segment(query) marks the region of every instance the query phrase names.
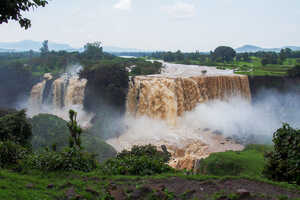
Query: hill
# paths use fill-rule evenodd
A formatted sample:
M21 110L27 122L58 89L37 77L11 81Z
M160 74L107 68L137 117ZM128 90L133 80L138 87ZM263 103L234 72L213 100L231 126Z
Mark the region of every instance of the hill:
M237 53L250 52L267 51L280 52L281 49L288 48L292 49L294 51L299 51L300 49L300 47L296 46L286 46L279 48L263 48L258 46L250 45L245 45L241 47L235 49Z
M11 42L0 42L0 52L19 52L32 50L35 51L39 51L42 45L42 41L24 40L23 41ZM49 49L52 50L56 51L60 51L62 50L71 52L73 51L77 51L82 52L84 48L74 48L68 44L58 43L54 43L56 42L49 41ZM105 52L141 52L145 50L143 50L132 48L124 48L112 46L104 46L103 48Z
M28 51L30 50L39 51L42 45L42 42L38 41L26 40L22 40L24 41L12 42L0 42L0 47L4 52L4 50L13 51ZM58 51L61 50L70 50L75 49L70 46L71 45L66 44L62 44L49 41L49 49L52 50Z

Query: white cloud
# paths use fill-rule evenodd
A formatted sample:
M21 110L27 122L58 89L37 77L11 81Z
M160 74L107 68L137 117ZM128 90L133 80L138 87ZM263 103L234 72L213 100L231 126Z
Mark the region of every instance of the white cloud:
M114 6L114 8L122 10L128 10L130 9L132 4L132 0L119 0L118 3L117 2Z
M180 19L185 19L193 17L196 13L196 9L194 5L182 2L179 2L173 5L164 7L163 10L169 15L173 18Z

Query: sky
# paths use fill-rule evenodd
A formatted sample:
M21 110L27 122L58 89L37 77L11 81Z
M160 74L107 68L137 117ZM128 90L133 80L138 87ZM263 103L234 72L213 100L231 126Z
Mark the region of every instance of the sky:
M210 51L221 45L231 46L235 48L247 44L255 45L268 48L287 46L300 46L300 0L49 0L49 4L44 8L37 8L24 15L32 20L32 27L28 30L21 29L17 22L12 21L8 24L0 24L0 42L7 42L25 40L34 40L38 41L49 40L54 42L70 44L73 48L79 48L88 42L101 41L104 46L113 46L127 48L135 48L145 50L155 50Z

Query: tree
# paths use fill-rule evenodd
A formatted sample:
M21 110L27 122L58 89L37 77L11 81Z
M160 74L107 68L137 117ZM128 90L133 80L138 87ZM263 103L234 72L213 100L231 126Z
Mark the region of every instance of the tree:
M268 161L263 172L265 176L273 180L280 181L295 182L300 186L300 169L299 165L300 161L300 130L294 129L287 124L284 124L282 128L278 129L274 134L273 138L274 146L274 151L266 155Z
M74 145L78 147L79 148L81 148L81 141L80 137L82 132L82 130L78 122L77 121L77 113L75 111L71 110L69 112L69 116L70 120L67 124L68 127L70 132L69 144L70 148L74 147Z
M95 42L93 43L87 43L84 47L84 52L83 54L86 59L93 59L97 60L98 58L98 60L102 58L103 56L103 48L101 44L101 42Z
M15 143L19 144L23 146L29 146L29 140L32 136L31 125L28 121L26 117L26 110L22 110L16 113L8 114L0 118L0 141L11 141Z
M40 49L42 57L43 56L49 53L48 40L46 40L42 43L42 47Z
M85 91L85 96L88 97L84 99L84 108L89 111L95 111L95 109L103 110L100 108L105 105L111 106L119 110L125 110L125 105L127 93L129 79L129 75L124 66L124 64L120 63L106 62L102 62L104 63L99 63L95 65L91 68L85 67L80 73L80 78L84 78L88 80L88 82Z
M213 53L213 56L215 60L218 60L222 62L226 61L227 62L233 61L233 60L236 55L236 53L234 49L230 47L224 46L219 46L221 47L217 47Z
M23 17L22 12L24 12L28 11L32 8L33 9L41 6L45 7L48 2L47 0L1 0L0 13L0 24L4 23L8 23L9 20L14 20L19 22L20 26L26 28L24 29L28 29L31 25L31 21L27 18Z

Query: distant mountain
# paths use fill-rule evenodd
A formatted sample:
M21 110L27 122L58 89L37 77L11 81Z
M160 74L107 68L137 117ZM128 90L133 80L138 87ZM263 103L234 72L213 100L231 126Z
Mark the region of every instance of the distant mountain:
M241 47L235 49L237 53L250 52L267 51L280 52L281 49L288 48L292 49L294 51L300 51L300 47L294 46L286 46L279 48L264 48L252 45L245 45Z
M42 45L42 41L22 40L24 41L14 42L0 42L0 52L10 52L14 51L17 52L33 50L35 51L39 51ZM56 43L54 42L49 41L49 50L60 51L60 50L69 51L77 51L81 52L85 49L81 48L77 48L79 49L74 48L67 44ZM142 52L143 50L132 48L123 48L111 46L104 46L103 49L106 52Z
M255 52L263 50L263 48L257 46L249 45L245 45L241 47L234 49L237 50L235 51L239 53L242 52Z
M18 51L28 51L30 50L39 51L42 45L42 42L38 41L26 40L22 41L16 42L0 42L0 48L2 49ZM71 51L75 49L70 46L71 45L65 44L61 44L49 41L49 50L60 51L58 50L62 50Z

